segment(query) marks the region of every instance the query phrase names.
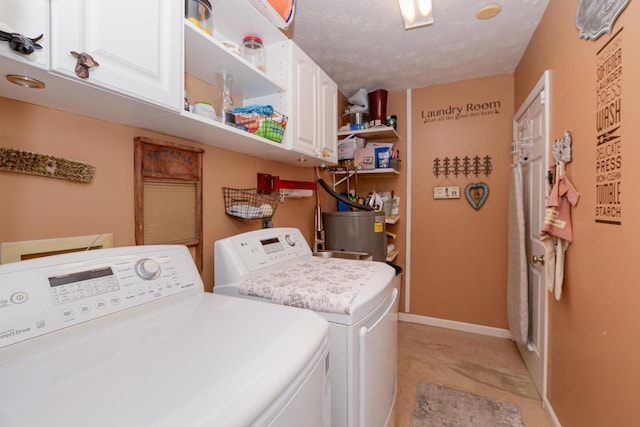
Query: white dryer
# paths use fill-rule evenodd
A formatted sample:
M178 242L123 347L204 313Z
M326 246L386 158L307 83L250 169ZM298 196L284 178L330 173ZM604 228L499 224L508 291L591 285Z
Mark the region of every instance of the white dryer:
M249 232L216 241L214 252L214 293L303 308L312 309L329 321L331 346L330 351L332 394L332 427L365 427L394 426L397 371L397 345L398 283L395 269L383 262L323 258L314 256L300 231L294 228L268 228Z
M328 351L328 323L312 311L273 306L204 292L203 284L189 252L185 246L139 246L135 247L106 249L47 257L0 266L0 425L16 427L27 426L135 426L180 427L195 426L330 426L330 391Z

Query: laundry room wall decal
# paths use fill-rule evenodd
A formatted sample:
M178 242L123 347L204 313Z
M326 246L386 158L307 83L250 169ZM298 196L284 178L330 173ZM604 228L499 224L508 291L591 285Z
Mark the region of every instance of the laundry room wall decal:
M597 135L595 145L595 168L596 172L595 195L595 223L622 225L622 218L623 145L622 130L623 126L622 113L622 104L623 88L622 84L623 66L622 43L622 28L597 52L596 61L596 125Z
M428 124L446 121L467 119L500 114L502 106L502 101L498 100L491 100L487 101L474 101L456 105L450 104L446 106L422 109L420 114L420 118L424 124Z

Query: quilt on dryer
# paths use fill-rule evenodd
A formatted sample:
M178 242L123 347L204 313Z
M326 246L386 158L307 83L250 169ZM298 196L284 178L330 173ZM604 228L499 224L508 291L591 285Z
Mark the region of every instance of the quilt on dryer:
M310 309L315 311L344 314L349 314L352 300L357 296L361 289L374 276L376 263L334 258L311 257L303 261L289 265L286 269L274 271L268 274L245 280L239 287L240 294L267 299L274 303L291 306Z

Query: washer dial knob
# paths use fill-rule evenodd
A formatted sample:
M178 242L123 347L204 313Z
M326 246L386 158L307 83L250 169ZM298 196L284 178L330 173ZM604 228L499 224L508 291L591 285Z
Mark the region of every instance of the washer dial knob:
M140 277L145 280L151 280L157 278L160 274L160 266L157 261L149 258L143 258L136 263L135 268L136 274Z
M285 234L285 240L289 246L295 246L296 244L296 237L292 235L287 234L286 236Z

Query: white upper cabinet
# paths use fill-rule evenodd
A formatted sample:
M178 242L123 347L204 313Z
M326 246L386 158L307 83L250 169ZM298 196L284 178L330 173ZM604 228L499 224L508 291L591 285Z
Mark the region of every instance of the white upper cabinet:
M320 151L322 156L332 163L337 163L337 133L338 125L337 116L338 94L337 84L319 67L319 107L318 140Z
M337 86L316 63L304 53L294 42L290 41L292 70L289 88L290 92L291 109L294 113L291 128L292 147L296 151L330 163L336 163L337 159Z
M181 110L183 95L183 59L182 50L183 2L174 0L51 0L51 25L54 30L51 40L51 71L121 94L173 110ZM79 78L76 72L77 60L71 51L88 54L100 65L90 68L86 79Z
M291 42L292 49L292 82L290 87L292 103L293 119L290 124L291 130L293 149L299 152L313 156L318 154L317 144L318 124L318 67L295 43Z
M22 62L43 69L48 69L49 65L49 46L50 42L49 19L49 0L2 0L0 3L0 30L10 33L17 33L32 39L42 36L36 43L43 47L40 49L35 49L32 53L28 54L19 53L11 48L8 41L0 41L0 55L16 61Z
M27 56L13 51L7 42L0 42L0 68L4 74L24 75L41 81L47 87L29 91L0 78L0 96L167 134L257 157L303 166L333 164L337 162L337 88L334 82L300 49L246 0L213 0L213 32L205 33L184 17L184 2L177 0L0 0L0 30L19 33L30 38L43 37L37 42L44 47ZM264 138L183 109L185 73L212 86L217 86L216 75L220 70L233 75L232 94L238 105L269 105L288 118L283 140L279 142ZM254 35L263 39L266 68L257 69L229 46L241 44L246 35ZM98 65L88 68L78 67L77 56L88 54Z

